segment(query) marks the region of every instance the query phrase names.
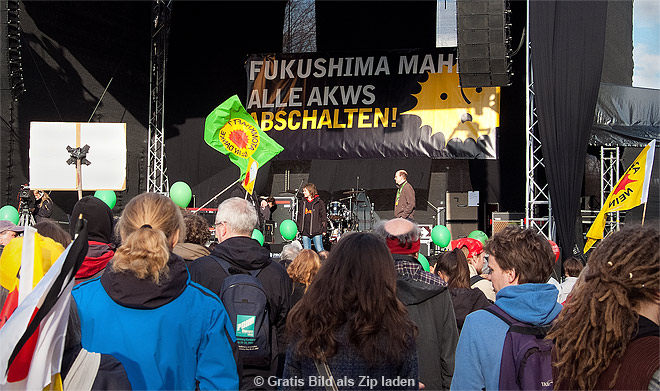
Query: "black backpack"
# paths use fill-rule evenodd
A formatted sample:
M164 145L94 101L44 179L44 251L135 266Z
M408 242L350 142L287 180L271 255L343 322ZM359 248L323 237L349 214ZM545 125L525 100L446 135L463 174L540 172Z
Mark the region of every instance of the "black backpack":
M269 366L271 362L271 328L268 298L261 282L256 278L262 269L244 271L215 256L212 256L220 265L227 274L220 291L219 296L225 307L234 327L236 335L239 354L243 364L258 366Z
M484 280L485 279L478 274L473 276L470 279L470 287L472 287L478 282L482 280Z
M499 390L553 390L552 365L552 354L553 342L544 338L550 330L550 325L537 326L522 322L513 318L495 304L484 309L499 318L509 325L509 329L506 335L502 353L499 381Z

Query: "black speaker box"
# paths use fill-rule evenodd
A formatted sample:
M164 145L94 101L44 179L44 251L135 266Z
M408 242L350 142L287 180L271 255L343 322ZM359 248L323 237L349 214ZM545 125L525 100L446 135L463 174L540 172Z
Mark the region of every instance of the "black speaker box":
M280 224L283 220L292 219L292 210L295 206L295 199L292 195L291 197L274 197L277 207L271 214L272 226L268 228L270 229L271 239L270 243L280 244L284 242L279 230Z
M510 86L510 11L506 0L457 0L457 18L458 64L460 83L462 87Z

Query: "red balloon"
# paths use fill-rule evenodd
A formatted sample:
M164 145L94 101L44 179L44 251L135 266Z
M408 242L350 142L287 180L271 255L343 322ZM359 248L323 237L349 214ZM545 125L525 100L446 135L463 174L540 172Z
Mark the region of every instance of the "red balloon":
M559 259L560 253L560 249L558 245L554 242L552 240L548 240L552 248L552 250L555 255L555 264Z

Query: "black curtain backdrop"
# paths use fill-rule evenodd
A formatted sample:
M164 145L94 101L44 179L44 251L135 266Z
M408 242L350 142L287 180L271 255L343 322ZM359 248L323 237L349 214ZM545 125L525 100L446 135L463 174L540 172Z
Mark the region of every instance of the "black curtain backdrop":
M558 243L565 257L572 252L575 242L575 229L583 180L585 156L592 124L602 70L608 1L558 1L529 1L530 25L530 36L532 53L533 78L539 129L545 166L556 225Z

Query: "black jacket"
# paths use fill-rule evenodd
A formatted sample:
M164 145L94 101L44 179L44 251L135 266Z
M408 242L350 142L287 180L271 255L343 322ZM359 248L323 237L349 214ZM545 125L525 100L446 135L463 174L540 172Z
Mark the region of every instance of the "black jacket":
M415 280L408 276L397 275L397 297L406 306L411 320L418 326L419 332L417 340L417 348L419 361L419 381L425 384L426 390L441 390L450 388L454 368L455 352L458 340L457 327L449 291L445 286L433 285Z
M327 215L325 203L321 199L320 197L316 196L311 202L304 198L302 203L300 203L298 214L297 225L301 235L304 236L315 236L326 232L327 222ZM308 219L304 219L306 215L310 215Z
M481 290L477 288L469 289L471 288L449 288L459 333L462 328L464 322L467 315L477 310L486 308L492 304Z
M292 290L291 280L283 267L277 262L271 260L269 251L263 247L255 240L248 237L232 237L218 244L213 250L211 254L225 260L238 269L245 271L249 270L264 269L256 276L263 286L269 301L273 340L272 344L273 360L269 368L244 366L241 380L242 388L254 387L253 377L258 376L270 376L281 375L286 351L286 346L284 334L285 330L286 317L290 308L290 297ZM224 280L227 276L221 265L212 256L206 256L197 259L188 264L191 279L219 295Z

